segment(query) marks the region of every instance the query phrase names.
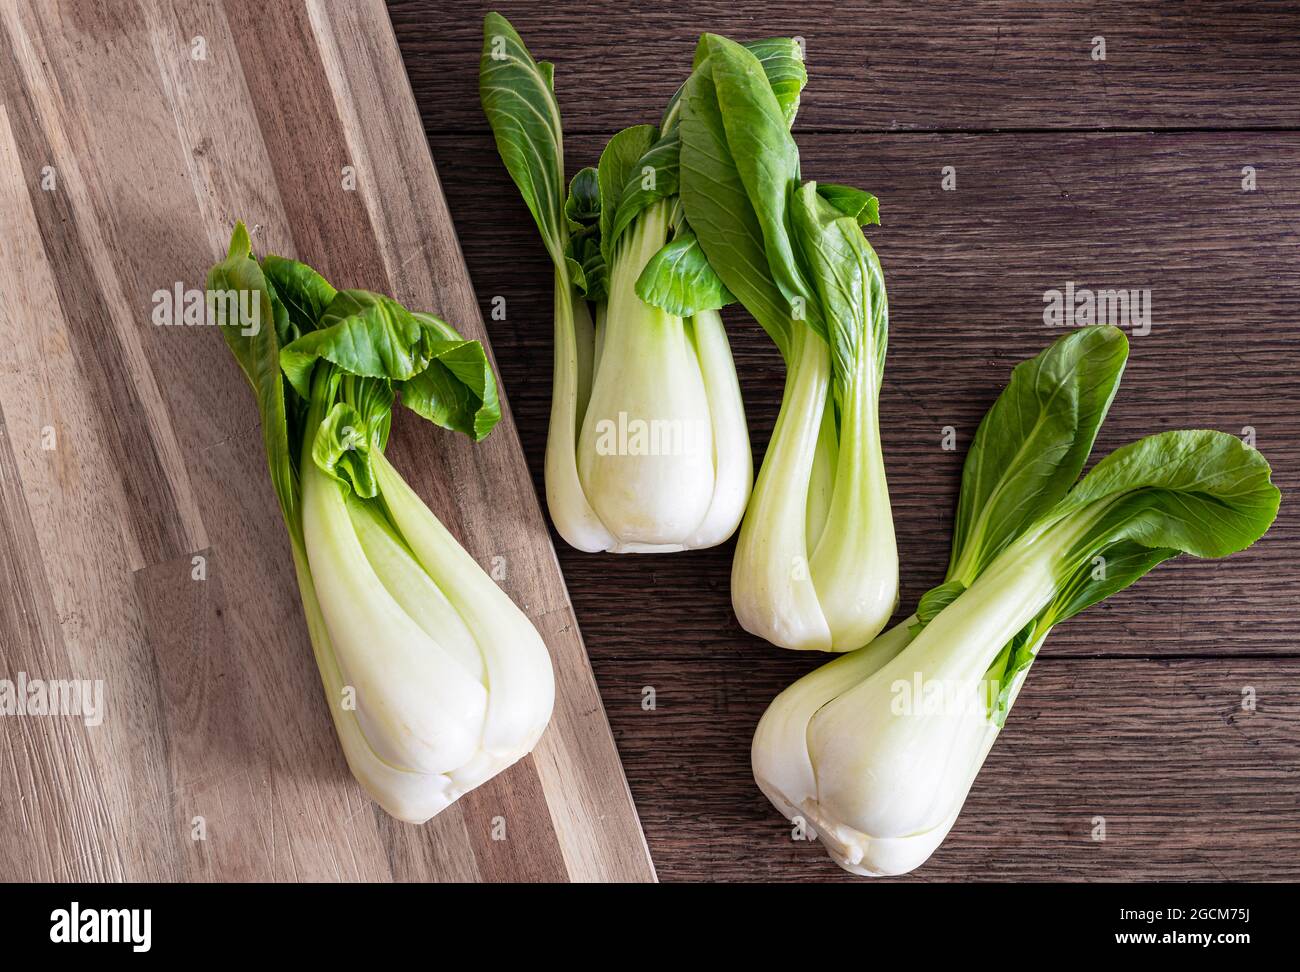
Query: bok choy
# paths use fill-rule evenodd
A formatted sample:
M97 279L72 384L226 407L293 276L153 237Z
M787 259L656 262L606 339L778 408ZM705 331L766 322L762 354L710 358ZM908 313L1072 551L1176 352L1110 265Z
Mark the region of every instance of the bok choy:
M436 424L481 440L501 418L495 381L483 349L431 315L411 312L389 297L358 290L337 291L308 265L274 256L257 261L242 222L234 230L227 257L209 272L208 289L220 329L256 394L271 479L288 529L304 611L330 711L350 768L363 787L387 812L404 821L422 822L531 751L549 720L555 694L549 654L534 626L427 508L384 455L395 400ZM249 326L237 304L219 302L217 294L252 294L260 326Z
M922 598L915 615L861 649L816 670L777 696L758 725L751 753L756 782L787 818L804 820L842 867L862 875L903 874L924 862L949 832L1044 640L1054 626L1134 582L1160 563L1181 553L1218 558L1245 548L1263 535L1275 517L1280 499L1263 456L1228 434L1212 431L1174 431L1153 435L1117 450L1076 482L1117 387L1126 355L1126 341L1115 328L1097 327L1071 333L1013 371L1011 382L982 422L966 458L947 580Z
M733 299L704 257L678 199L680 101L675 97L657 126L637 125L613 135L594 167L578 171L565 194L563 137L551 63L536 62L506 19L491 12L485 19L479 93L501 157L532 214L554 266L555 339L552 406L545 461L546 500L558 532L569 544L584 551L659 552L708 547L724 542L739 525L753 482L752 457L734 363L718 309ZM805 76L797 44L790 38L752 43L768 93L781 100L784 125L792 121Z
M685 214L712 268L778 346L788 370L781 408L739 536L732 574L732 601L739 621L749 631L785 648L844 652L862 646L880 631L897 605L898 563L879 432L878 400L887 342L888 314L882 269L860 226L879 222L876 198L853 188L801 180L799 155L778 100L755 53L726 39L706 34L699 43L693 72L682 95L680 168L681 196Z

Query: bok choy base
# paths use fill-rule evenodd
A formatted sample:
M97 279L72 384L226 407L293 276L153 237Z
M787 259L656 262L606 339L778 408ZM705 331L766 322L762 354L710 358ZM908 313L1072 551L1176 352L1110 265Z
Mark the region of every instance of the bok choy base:
M211 269L208 292L236 291L255 294L259 320L230 319L229 305L213 304L224 337L257 396L270 475L288 529L308 629L332 717L352 773L390 815L421 823L529 752L549 721L555 692L548 650L531 623L426 507L384 455L395 400L436 424L482 440L500 418L496 384L482 347L431 315L411 312L390 298L364 291L337 291L307 265L275 256L255 260L245 227L237 225L226 259Z
M788 372L780 412L740 531L732 573L732 603L743 628L780 646L800 650L847 651L863 645L881 630L898 604L898 560L880 440L878 405L887 343L888 314L882 266L860 227L878 222L878 204L870 194L844 186L801 180L799 153L789 132L782 106L754 51L708 33L699 42L693 72L681 96L681 201L710 266L779 347Z
M552 402L545 461L547 504L558 533L581 551L665 552L714 546L730 537L741 520L753 484L753 464L739 386L719 308L735 300L704 257L678 198L681 100L674 96L658 125L636 125L612 136L595 166L578 170L565 192L564 146L552 64L535 61L506 18L491 12L485 17L479 93L501 157L536 223L554 268L554 360ZM788 37L748 43L787 127L794 117L805 78L799 45ZM667 436L670 447L656 447Z
M1268 530L1280 501L1262 456L1227 433L1178 430L1151 436L1115 451L1076 483L1118 385L1127 351L1122 333L1098 326L1070 333L1013 372L1012 381L982 422L966 458L948 580L922 598L916 614L863 648L810 673L776 698L762 718L752 745L752 763L757 784L787 817L804 819L841 866L860 875L902 874L922 864L950 831L1040 648L1053 626L1126 586L1172 556L1222 557L1248 546Z

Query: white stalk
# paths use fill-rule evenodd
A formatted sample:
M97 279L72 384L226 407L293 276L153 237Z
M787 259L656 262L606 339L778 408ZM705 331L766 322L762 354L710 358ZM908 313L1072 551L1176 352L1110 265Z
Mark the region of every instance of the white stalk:
M565 273L556 269L554 288L554 354L552 400L545 456L545 486L548 508L557 530L565 541L577 549L592 552L610 549L616 541L590 505L579 477L577 461L577 440L589 399L595 352L593 329L586 301L574 292Z
M302 464L302 513L306 554L321 612L327 626L341 678L356 691L357 719L369 745L381 759L395 767L425 773L445 773L465 763L477 751L487 705L487 690L413 620L382 584L359 543L339 484L314 465L308 448Z
M450 805L460 794L447 774L427 774L400 769L384 761L372 748L361 728L355 709L345 708L343 703L345 682L338 665L333 646L317 597L305 553L294 545L294 561L311 642L329 710L350 771L367 793L388 813L398 819L415 824L423 823Z
M715 476L711 501L705 517L684 545L687 549L707 548L722 543L734 533L743 516L753 486L753 460L737 375L722 319L716 310L700 311L689 321L708 399L708 409L712 425L713 461Z
M476 680L483 684L485 676L483 661L474 637L459 614L404 544L371 506L350 495L347 501L349 514L359 542L377 576L401 607L430 637L434 639Z
M874 837L852 829L833 818L824 816L822 807L814 801L810 802L808 811L831 857L844 869L861 876L874 877L900 875L914 870L926 861L942 843L957 820L966 797L998 734L998 728L990 722L976 738L980 740L977 754L970 760L964 777L954 781L952 792L955 796L952 810L941 824L926 831L901 837L886 838Z
M930 621L903 653L822 707L808 723L808 753L817 777L817 799L806 803L809 814L842 862L865 873L896 873L919 865L952 825L999 729L988 716L995 690L988 680L989 669L1006 644L1045 608L1057 592L1063 554L1087 532L1101 505L1047 527L1023 535L994 560L969 588Z
M376 478L392 516L412 552L473 633L484 662L489 693L478 753L450 773L458 786L467 791L531 751L549 721L554 701L554 677L548 649L532 623L436 518L382 454L375 453L372 460Z
M831 500L824 527L811 559L811 571L819 602L830 630L832 651L849 651L866 644L880 632L898 605L898 558L879 432L877 373L873 341L867 341L865 351L858 355L840 416L840 434Z
M953 807L943 823L926 831L902 837L886 838L872 837L824 815L821 806L814 801L809 802L807 811L811 820L822 828L819 833L831 857L843 868L858 875L871 877L899 875L912 871L924 863L946 838L957 819L972 786L1000 731L996 724L990 721L973 731L973 738L978 740L977 752L965 768L965 775L957 779L951 789ZM1027 670L1020 673L1014 680L1007 706L1013 705L1025 680ZM1039 643L1047 636L1045 631Z
M634 291L637 277L667 236L668 206L661 200L644 211L621 241L610 273L609 293L600 360L578 442L578 473L585 495L599 519L617 539L615 549L637 549L645 545L682 548L704 521L714 493L713 435L708 395L695 347L682 319L643 303Z
M807 327L794 328L786 382L780 412L741 527L732 569L732 604L743 628L783 648L830 651L832 637L813 582L807 540L809 488L831 377L830 351L825 341Z
M825 809L819 798L818 774L809 751L809 724L826 705L876 673L908 646L912 637L908 628L916 621L914 614L874 640L869 646L841 656L797 681L775 698L760 721L752 744L751 757L755 780L766 796L788 819L801 823L808 836L820 839L832 858L847 870L866 877L906 873L923 863L944 839L959 814L960 804L943 824L926 832L899 838L875 838L851 828ZM973 763L962 793L963 799L997 733L988 733L982 756Z
M822 707L872 675L905 648L911 639L908 627L916 621L914 614L859 650L842 655L793 683L773 700L759 722L751 747L751 766L758 786L787 818L802 817L807 823L810 803L818 797L816 775L808 750L808 724Z

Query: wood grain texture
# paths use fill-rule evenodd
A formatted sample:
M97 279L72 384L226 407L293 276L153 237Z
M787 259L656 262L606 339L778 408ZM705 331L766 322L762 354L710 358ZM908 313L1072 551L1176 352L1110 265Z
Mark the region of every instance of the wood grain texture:
M926 3L861 0L765 0L638 4L612 0L520 0L492 5L472 0L392 0L389 9L407 59L409 77L428 128L477 131L481 126L476 75L483 12L495 8L510 19L532 49L556 64L556 86L568 131L603 134L652 120L685 76L699 34L707 30L737 37L802 36L818 84L805 95L801 126L808 131L980 130L1014 128L1247 128L1300 126L1300 8L1284 2L1127 2L1119 0L1079 3L1026 0ZM1106 60L1093 60L1095 37L1105 38Z
M904 881L1063 880L1294 880L1300 850L1296 813L1300 665L1293 659L1082 660L1057 658L1050 643L1032 673L949 838L927 863ZM790 680L809 664L783 656L758 660L713 655L671 665L609 666L597 656L606 697L632 697L648 677L658 689L658 711L635 715L611 702L610 717L616 728L638 717L645 728L619 737L661 880L861 881L839 869L820 847L792 839L791 827L737 768L747 766L751 732L779 676ZM1241 710L1244 688L1254 688L1259 705L1253 713ZM650 775L656 797L637 786ZM1093 836L1104 817L1104 840Z
M1066 285L1152 289L1152 332L1133 336L1127 375L1094 452L1098 457L1139 436L1176 427L1252 430L1285 497L1279 519L1260 544L1223 562L1177 560L1054 632L948 843L910 879L1300 879L1294 820L1300 808L1300 716L1294 691L1300 632L1300 513L1292 499L1300 487L1300 285L1296 220L1300 200L1300 73L1293 7L1265 4L744 4L658 5L515 3L500 6L539 56L555 61L570 170L593 163L609 134L655 117L680 78L663 65L685 60L701 30L750 37L795 30L807 39L811 80L795 130L807 177L860 185L880 195L883 225L869 230L890 286L891 341L882 401L884 447L900 554L904 610L943 576L961 463L974 428L1016 364L1059 334L1043 324L1043 292ZM660 877L666 880L830 880L844 876L819 849L798 844L753 784L747 760L751 733L768 700L816 661L771 647L739 630L729 607L731 547L654 557L584 555L555 540ZM488 323L534 479L540 489L550 390L551 276L536 230L497 156L474 92L483 5L401 0L389 8L482 308L504 296L508 317ZM782 362L763 333L734 308L726 313L757 460L762 456L780 401ZM1087 43L1097 33L1109 39L1105 65L1088 60ZM1261 693L1257 711L1239 711L1245 685ZM1108 841L1092 841L1093 816L1108 818ZM1243 166L1256 168L1257 191L1242 191ZM941 189L942 167L956 168L956 191ZM642 710L644 687L656 688L657 709ZM1098 132L1109 125L1178 131ZM956 431L955 451L941 448L945 426Z
M199 286L239 217L252 227L255 249L300 256L340 285L377 289L452 320L469 336L486 337L383 5L379 3L150 1L110 5L70 0L0 5L0 631L0 677L103 678L108 712L100 727L67 718L0 719L0 880L651 880L654 874L510 414L479 448L417 421L397 421L389 452L413 486L481 564L505 566L502 585L538 625L554 655L559 699L553 721L534 754L420 828L386 818L350 778L322 701L279 511L267 479L256 410L246 384L215 329L150 324L154 292ZM342 185L346 165L356 172L356 192ZM492 838L504 818L506 840Z

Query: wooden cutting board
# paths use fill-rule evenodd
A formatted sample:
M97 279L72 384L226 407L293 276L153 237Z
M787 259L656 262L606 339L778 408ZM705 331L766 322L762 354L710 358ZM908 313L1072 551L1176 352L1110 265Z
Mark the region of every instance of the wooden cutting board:
M351 779L333 732L310 651L282 521L268 480L253 397L215 328L153 325L154 292L200 287L239 217L252 228L255 250L301 257L339 286L370 288L439 314L486 344L482 322L384 7L380 2L18 1L0 6L0 680L103 679L104 721L95 727L74 716L0 717L0 880L654 880L648 853L510 414L481 446L401 415L388 454L437 514L526 611L550 644L558 679L555 718L533 755L419 828L387 818Z

